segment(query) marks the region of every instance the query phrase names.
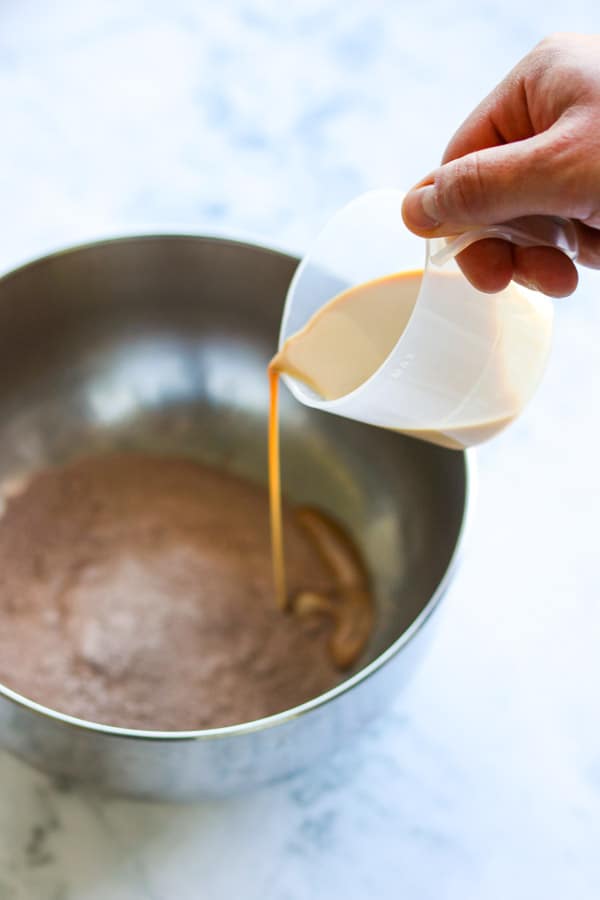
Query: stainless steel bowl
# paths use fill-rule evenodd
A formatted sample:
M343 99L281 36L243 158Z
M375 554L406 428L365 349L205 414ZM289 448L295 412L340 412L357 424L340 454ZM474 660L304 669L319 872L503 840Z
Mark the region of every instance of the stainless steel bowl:
M90 452L128 448L188 455L264 482L266 473L267 362L276 344L283 299L297 260L255 245L191 236L149 236L106 241L47 256L0 279L0 479ZM78 720L41 706L0 685L0 743L39 768L130 795L175 798L223 794L287 775L345 743L404 685L431 632L431 617L446 589L462 536L468 497L468 473L465 455L301 407L285 391L282 400L283 477L286 494L297 502L320 504L346 522L365 552L377 587L378 625L362 668L337 688L295 709L258 721L220 729L175 733L134 731Z

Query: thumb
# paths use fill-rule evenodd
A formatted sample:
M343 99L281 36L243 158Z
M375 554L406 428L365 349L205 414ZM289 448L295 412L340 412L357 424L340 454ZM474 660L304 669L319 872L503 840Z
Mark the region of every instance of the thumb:
M520 216L539 214L573 216L577 198L569 187L570 167L564 160L565 150L568 154L568 141L559 141L553 129L533 137L508 144L482 149L446 163L408 193L404 201L402 213L406 226L422 236L446 235L459 232L467 226L493 224Z

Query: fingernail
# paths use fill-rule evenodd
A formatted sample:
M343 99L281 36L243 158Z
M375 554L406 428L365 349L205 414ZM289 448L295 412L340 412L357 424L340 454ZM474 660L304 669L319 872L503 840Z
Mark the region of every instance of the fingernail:
M435 196L435 187L431 184L409 192L405 200L404 211L407 222L419 229L431 229L440 225L440 218Z

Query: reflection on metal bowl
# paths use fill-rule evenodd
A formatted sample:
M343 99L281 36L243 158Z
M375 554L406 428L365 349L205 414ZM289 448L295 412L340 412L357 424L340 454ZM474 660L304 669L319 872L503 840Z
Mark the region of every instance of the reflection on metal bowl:
M276 344L283 299L298 260L254 245L193 236L149 236L102 242L55 254L20 268L0 279L0 479L89 453L127 449L186 455L264 482L266 477L267 363ZM319 505L343 521L364 551L375 583L378 623L362 667L335 689L297 708L259 721L208 731L167 733L126 730L74 719L38 705L0 685L0 743L41 769L89 781L100 787L133 795L172 798L223 794L287 775L344 744L404 685L430 634L433 614L447 586L462 536L468 498L467 456L305 408L284 392L282 399L283 488L291 501Z

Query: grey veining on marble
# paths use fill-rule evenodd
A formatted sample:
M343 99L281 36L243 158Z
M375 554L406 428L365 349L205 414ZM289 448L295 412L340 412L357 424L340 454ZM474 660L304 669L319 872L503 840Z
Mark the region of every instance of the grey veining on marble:
M201 897L288 900L329 897L428 900L551 900L565 897L596 900L600 891L600 716L598 699L600 623L598 548L600 397L600 275L586 272L576 298L557 304L555 348L544 384L522 420L479 453L479 502L468 552L448 599L431 653L408 691L359 743L311 771L254 794L220 802L183 806L143 805L95 796L66 784L55 784L9 756L0 756L0 900L194 900ZM595 7L589 2L486 2L315 0L231 0L209 4L191 0L102 2L7 0L0 7L0 191L3 220L0 263L2 270L54 247L118 232L157 227L247 234L300 251L331 211L368 186L411 183L435 165L451 132L482 95L548 30L597 30Z

